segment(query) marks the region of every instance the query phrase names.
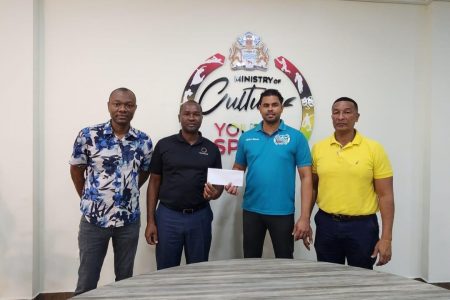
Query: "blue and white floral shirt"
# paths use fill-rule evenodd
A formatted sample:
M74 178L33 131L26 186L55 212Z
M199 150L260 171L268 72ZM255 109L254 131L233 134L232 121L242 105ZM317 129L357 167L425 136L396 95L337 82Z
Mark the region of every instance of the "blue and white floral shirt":
M129 131L121 140L114 135L110 121L105 123L82 129L75 140L72 155L69 164L74 165L86 165L86 179L80 203L80 209L87 221L100 227L120 227L137 221L140 217L138 175L140 171L149 171L150 162L153 148L152 142L148 135L131 127Z

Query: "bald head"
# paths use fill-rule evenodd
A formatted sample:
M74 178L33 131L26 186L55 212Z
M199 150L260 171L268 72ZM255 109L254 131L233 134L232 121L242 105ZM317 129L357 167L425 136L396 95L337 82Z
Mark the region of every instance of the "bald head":
M180 105L179 115L180 113L181 115L181 113L186 107L187 106L195 106L197 109L198 110L202 113L202 109L199 103L193 100L189 100L185 102Z

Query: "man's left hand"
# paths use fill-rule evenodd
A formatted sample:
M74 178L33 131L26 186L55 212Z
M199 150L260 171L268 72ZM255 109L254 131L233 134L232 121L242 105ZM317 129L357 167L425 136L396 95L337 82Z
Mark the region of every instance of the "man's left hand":
M378 261L376 265L381 266L386 264L391 260L392 252L391 246L391 242L390 240L386 240L380 239L375 246L374 250L371 256L372 258L376 258L378 255Z
M310 250L310 246L313 242L313 231L310 225L310 224L309 220L303 219L300 217L298 221L296 223L294 227L293 234L295 242L296 241L302 238L304 246L309 250Z

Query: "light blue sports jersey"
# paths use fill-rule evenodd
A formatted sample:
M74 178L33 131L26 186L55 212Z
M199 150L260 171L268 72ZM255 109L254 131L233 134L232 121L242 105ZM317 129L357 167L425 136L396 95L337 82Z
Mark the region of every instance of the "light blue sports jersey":
M296 171L297 167L311 166L311 157L308 142L301 132L289 126L285 125L282 119L278 130L270 136L263 132L262 127L262 122L252 129L242 134L238 143L238 148L235 160L237 164L247 167L245 195L244 196L243 209L258 213L270 215L288 215L294 213L295 209L295 189Z

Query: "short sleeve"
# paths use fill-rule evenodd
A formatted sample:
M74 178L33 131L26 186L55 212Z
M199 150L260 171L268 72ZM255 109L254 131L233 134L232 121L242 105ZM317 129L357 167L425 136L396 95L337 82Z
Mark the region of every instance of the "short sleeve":
M384 178L391 177L393 176L393 172L391 164L387 155L384 149L380 144L376 143L376 145L374 153L374 169L373 173L374 175L374 179L380 179Z
M161 142L158 142L155 147L153 152L150 164L150 172L156 174L161 175L162 173L162 168L163 168L162 164L161 149L160 151L161 146Z
M245 150L244 135L240 135L242 136L239 138L237 150L235 158L235 163L240 165L243 166L247 166L247 160L245 154Z
M312 155L312 173L317 174L317 149L316 145L313 145L311 153Z
M143 160L140 167L141 171L147 172L150 170L150 166L152 157L153 149L153 145L151 140L148 136L148 138L145 142L143 148L144 148L143 151L144 155Z
M308 143L306 139L303 134L300 131L298 137L298 142L296 154L296 163L297 167L300 167L311 166L311 155Z
M89 141L91 141L89 130L90 129L86 128L82 130L81 130L75 140L71 157L69 161L69 164L74 165L86 165L87 163L88 157L87 148Z
M214 144L214 146L216 154L216 159L214 163L214 168L220 169L222 168L222 164L220 151L218 147Z

